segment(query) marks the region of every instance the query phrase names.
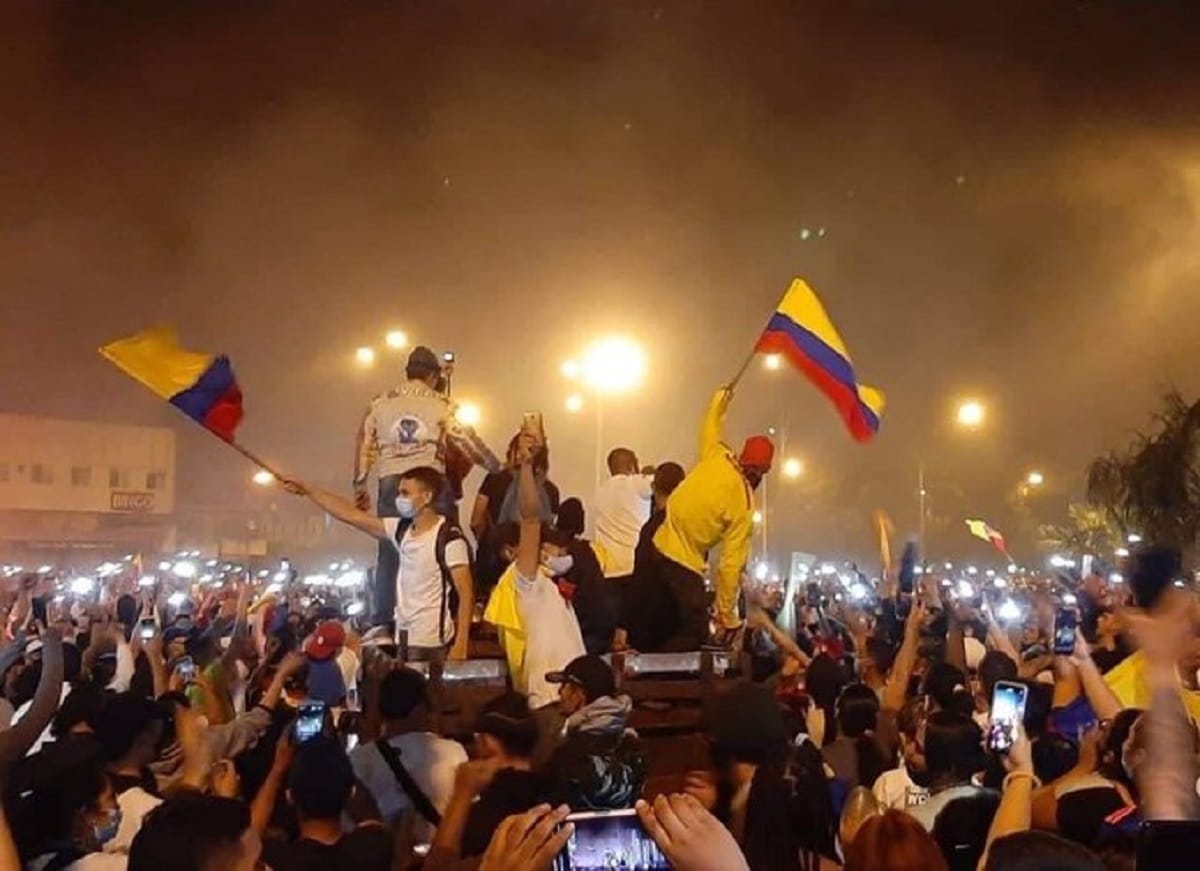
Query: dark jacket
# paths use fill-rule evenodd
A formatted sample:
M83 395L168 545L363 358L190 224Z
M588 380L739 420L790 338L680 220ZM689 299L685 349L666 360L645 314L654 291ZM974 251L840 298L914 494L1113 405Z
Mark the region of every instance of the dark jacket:
M574 810L610 810L630 808L641 794L647 775L647 760L637 734L626 726L633 702L626 696L611 697L605 696L594 701L567 719L565 737L551 757L549 769L557 784L561 799Z

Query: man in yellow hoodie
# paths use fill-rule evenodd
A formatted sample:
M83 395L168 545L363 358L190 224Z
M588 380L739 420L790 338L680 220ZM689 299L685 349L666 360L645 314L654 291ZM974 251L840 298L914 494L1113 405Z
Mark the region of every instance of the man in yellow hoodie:
M766 436L756 435L747 439L739 456L722 441L725 413L732 398L732 388L724 387L717 392L708 408L701 430L699 461L670 496L666 508L666 519L652 540L660 558L655 561L655 576L674 604L668 626L660 628L664 641L656 647L665 651L697 650L708 636L707 607L703 574L708 567L709 552L718 547L722 548L715 578L717 630L712 640L717 646L730 647L743 623L736 612L742 576L749 552L753 529L753 493L771 466L775 447Z

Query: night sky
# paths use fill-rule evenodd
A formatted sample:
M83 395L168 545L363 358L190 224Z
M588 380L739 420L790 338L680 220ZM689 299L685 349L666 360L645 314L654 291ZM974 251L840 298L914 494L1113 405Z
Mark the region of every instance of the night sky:
M852 444L832 410L796 373L752 370L730 413L730 439L779 423L811 472L801 484L771 484L773 548L870 553L872 509L889 509L903 532L916 526L915 467L925 456L943 551L986 554L960 527L964 513L1005 525L1005 496L1033 466L1050 480L1038 510L1048 515L1080 489L1087 460L1127 441L1168 385L1197 395L1200 333L1200 4L1190 0L877 0L873 2L616 2L609 0L470 2L6 2L0 56L0 410L177 426L184 499L240 503L247 465L102 361L96 346L155 323L175 323L188 346L231 355L247 398L243 440L296 474L348 491L355 426L369 397L401 377L398 357L367 373L354 367L353 350L395 327L461 359L455 392L483 406L485 435L499 450L528 408L546 409L554 476L568 493L591 496L594 418L566 415L559 364L593 335L623 331L647 345L652 373L641 391L606 407L606 443L628 442L647 461L692 459L700 413L711 390L735 371L792 276L805 275L824 299L865 380L887 391L890 407L874 444ZM953 402L968 392L988 402L992 417L978 436L953 431Z

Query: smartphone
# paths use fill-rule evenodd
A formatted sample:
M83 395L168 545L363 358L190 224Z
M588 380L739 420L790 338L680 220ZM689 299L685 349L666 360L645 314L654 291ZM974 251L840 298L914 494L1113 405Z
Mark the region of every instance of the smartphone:
M567 821L574 824L574 831L570 839L555 860L553 867L556 871L571 871L575 869L607 869L611 868L648 869L670 869L670 864L642 825L634 810L575 813L567 817Z
M326 704L320 701L308 699L299 705L294 727L294 732L297 743L305 743L314 739L323 732L326 710Z
M1200 820L1149 820L1142 822L1137 835L1136 856L1136 867L1172 871L1194 868L1196 851L1200 849Z
M1017 726L1023 721L1028 693L1028 688L1022 684L1004 681L998 681L993 688L991 716L987 734L987 746L989 750L1005 754L1012 746L1016 737Z
M522 431L535 434L540 436L544 435L543 417L541 412L527 412L523 414Z
M900 593L910 595L914 592L915 582L917 550L915 542L909 541L905 545L898 574L899 589Z
M1056 612L1054 624L1053 643L1053 652L1057 655L1069 655L1074 653L1076 629L1078 618L1077 612L1073 609L1060 608Z
M138 628L139 637L145 642L153 638L157 630L157 626L153 617L144 617L139 621Z
M186 684L190 684L195 681L197 670L196 666L193 660L190 656L184 656L176 663L175 670Z

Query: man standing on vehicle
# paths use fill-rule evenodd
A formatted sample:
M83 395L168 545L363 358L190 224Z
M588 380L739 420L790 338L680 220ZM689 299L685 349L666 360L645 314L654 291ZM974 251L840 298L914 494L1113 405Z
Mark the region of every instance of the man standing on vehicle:
M405 383L372 400L363 419L357 438L353 483L354 503L361 511L369 511L368 477L374 468L378 478L376 516L380 518L398 518L396 503L401 479L408 471L422 467L431 468L445 476L447 451L457 452L491 472L500 470L500 462L472 428L457 421L454 407L446 391L452 364L443 365L434 352L425 346L417 346L408 357ZM375 576L374 619L379 622L390 620L396 606L394 581L398 568L398 552L391 542L384 540L379 543ZM452 488L447 485L433 498L437 513L457 519Z

